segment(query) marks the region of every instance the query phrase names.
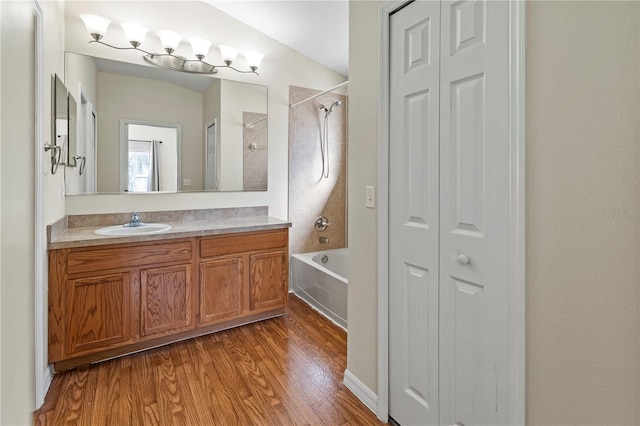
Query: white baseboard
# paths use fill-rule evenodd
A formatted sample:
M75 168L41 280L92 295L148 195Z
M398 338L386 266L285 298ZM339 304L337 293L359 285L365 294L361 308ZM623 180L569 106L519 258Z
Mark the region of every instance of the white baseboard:
M51 363L43 372L41 377L38 382L41 383L41 387L37 390L36 401L36 406L37 404L36 410L40 408L43 405L45 397L52 382L54 373L53 374L53 369Z
M346 387L368 408L375 414L377 415L378 407L378 396L366 386L346 368L344 373L343 382Z

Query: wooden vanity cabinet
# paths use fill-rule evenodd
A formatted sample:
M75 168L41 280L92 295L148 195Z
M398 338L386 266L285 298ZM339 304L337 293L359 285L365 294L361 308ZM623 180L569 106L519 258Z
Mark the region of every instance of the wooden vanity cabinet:
M151 243L127 244L53 250L49 251L49 362L56 362L81 356L89 356L92 360L106 349L112 350L178 331L189 329L195 326L193 305L195 277L193 271L193 239L183 239Z
M240 316L246 317L266 312L271 316L284 313L288 295L288 229L255 233L203 237L200 241L199 309L198 324L214 324L229 318Z
M288 229L216 236L49 250L49 359L58 371L242 324L283 314L287 300L288 286Z

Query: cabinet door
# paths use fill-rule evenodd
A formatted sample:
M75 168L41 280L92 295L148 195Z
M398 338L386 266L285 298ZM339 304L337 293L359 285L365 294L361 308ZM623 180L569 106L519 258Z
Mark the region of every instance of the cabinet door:
M242 258L228 259L203 262L200 265L200 298L199 323L204 324L217 322L220 320L240 315L242 312L242 297L244 269L244 263Z
M192 299L193 295L192 278L192 265L178 265L174 266L153 268L141 270L140 275L141 281L140 285L141 297L140 323L142 336L148 336L173 330L189 328L193 325Z
M250 301L250 310L257 310L271 308L275 308L285 306L287 299L287 260L285 251L278 251L260 254L254 254L250 256L249 303Z
M129 337L130 317L130 273L122 273L95 277L69 280L66 301L66 310L69 314L68 328L66 334L67 352L71 354L83 352L127 341Z

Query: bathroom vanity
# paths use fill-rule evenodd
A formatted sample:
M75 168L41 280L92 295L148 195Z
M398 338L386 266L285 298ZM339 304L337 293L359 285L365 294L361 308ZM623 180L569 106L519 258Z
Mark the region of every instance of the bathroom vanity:
M57 370L66 370L81 365L284 314L288 295L288 222L265 217L245 217L211 220L171 221L172 229L164 234L117 237L102 237L94 234L97 227L69 228L49 243L49 360Z

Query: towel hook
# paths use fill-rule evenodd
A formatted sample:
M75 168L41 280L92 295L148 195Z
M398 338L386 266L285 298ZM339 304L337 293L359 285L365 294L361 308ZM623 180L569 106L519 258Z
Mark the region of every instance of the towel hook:
M51 174L55 174L57 170L60 163L62 151L62 146L52 145L46 141L44 143L44 148L45 152L51 151Z

